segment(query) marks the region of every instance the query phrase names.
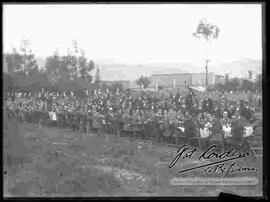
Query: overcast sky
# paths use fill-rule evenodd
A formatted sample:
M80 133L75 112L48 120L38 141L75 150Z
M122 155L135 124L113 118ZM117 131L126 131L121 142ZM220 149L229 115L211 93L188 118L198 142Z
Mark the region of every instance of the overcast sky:
M30 39L34 53L39 56L47 56L53 53L57 47L61 53L65 53L68 46L71 46L73 39L77 39L80 47L84 49L89 59L100 59L111 60L117 63L139 64L156 63L167 63L188 62L196 65L204 63L204 45L202 41L193 37L192 34L196 29L198 23L201 18L205 18L209 21L218 26L221 30L219 38L211 43L208 54L213 65L240 59L245 58L262 59L261 24L261 4L221 4L217 5L173 4L148 4L142 5L138 4L116 5L89 5L3 5L3 27L4 51L7 52L13 47L18 47L23 38Z

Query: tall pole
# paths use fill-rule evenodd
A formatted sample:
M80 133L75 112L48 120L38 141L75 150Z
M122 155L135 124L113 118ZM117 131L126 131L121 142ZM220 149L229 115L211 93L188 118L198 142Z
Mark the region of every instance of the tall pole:
M208 62L209 62L207 58L207 42L205 39L205 55L206 63L205 67L206 73L206 77L205 81L206 87L207 89L208 83Z
M225 75L225 77L226 81L225 79L226 85L227 85L229 81L229 76L227 72Z

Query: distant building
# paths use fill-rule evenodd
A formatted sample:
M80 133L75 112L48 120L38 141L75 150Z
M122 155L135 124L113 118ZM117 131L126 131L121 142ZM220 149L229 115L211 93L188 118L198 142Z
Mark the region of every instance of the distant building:
M136 91L139 90L137 91L141 90L141 88L136 82L136 80L133 80L129 82L129 84L128 89Z
M176 86L191 85L192 81L192 79L191 74L187 73L182 73L184 74L157 74L151 75L149 79L150 79L151 83L150 84L151 87L154 86L158 85L158 87L172 87L173 85Z
M122 84L124 89L128 89L130 85L130 82L125 80L116 80L114 81L101 81L101 86L102 84L111 85L117 83L121 83Z
M157 86L160 87L175 87L191 85L194 86L200 86L205 85L205 73L182 73L180 74L155 74L151 76L149 78L151 82L150 86L153 87ZM208 76L208 84L215 84L215 74L213 73L209 73Z
M195 86L201 86L205 85L206 79L206 74L204 73L191 73L192 79L192 85ZM210 72L209 74L208 72L208 84L211 85L215 84L215 78L216 80L215 74Z

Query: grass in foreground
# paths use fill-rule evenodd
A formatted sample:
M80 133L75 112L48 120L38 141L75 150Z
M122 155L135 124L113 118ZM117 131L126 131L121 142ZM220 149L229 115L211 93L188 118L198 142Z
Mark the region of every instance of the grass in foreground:
M113 136L109 135L104 138L93 135L76 133L65 130L60 131L56 128L40 128L36 125L30 124L20 124L4 120L4 196L87 196L91 197L96 196L217 196L220 191L246 196L254 196L261 195L262 190L261 185L249 186L174 186L170 184L170 180L174 177L203 177L198 171L193 171L181 174L177 173L179 169L179 166L174 169L169 169L168 165L175 154L176 149L158 145L148 145L133 141L115 139ZM261 162L249 162L245 164L254 165L261 170Z

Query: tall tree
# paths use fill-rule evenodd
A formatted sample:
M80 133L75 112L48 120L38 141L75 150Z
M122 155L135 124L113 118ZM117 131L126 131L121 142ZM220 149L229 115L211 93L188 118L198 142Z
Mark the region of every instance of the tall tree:
M32 51L30 46L31 44L29 40L28 39L24 39L21 41L21 45L18 51L16 48L12 48L12 52L6 55L6 60L8 71L8 73L12 74L16 72L19 72L29 75L30 71L34 70L32 69L37 69L38 67L35 57L35 56Z
M86 79L90 81L91 83L92 79L91 72L95 67L95 65L93 61L91 60L88 62L87 58L85 57L85 53L83 49L81 49L80 52L80 54L78 58L78 62L79 68L80 76L82 79Z
M207 56L207 45L209 42L210 44L212 40L218 38L220 30L217 26L210 23L204 18L202 19L201 19L197 27L196 32L193 33L193 36L200 39L201 38L205 39L204 40L205 48L205 59L206 63L205 64L206 75L206 79L205 81L207 87L208 83L208 62L210 61Z
M69 74L70 80L76 80L78 77L78 69L77 65L78 67L77 57L75 55L69 54L65 57L64 58L64 63L66 66L68 70Z
M6 56L6 60L8 72L12 77L13 80L15 81L16 85L21 87L26 86L33 85L33 83L37 83L40 75L40 72L36 61L35 56L30 47L30 41L26 39L23 39L21 43L20 49L13 48L12 52L7 54Z
M136 84L140 86L141 86L142 89L147 88L151 82L150 81L148 77L144 77L143 74L137 81L136 79Z
M21 54L23 58L23 62L22 64L23 70L25 74L29 75L30 71L38 67L37 63L35 59L35 57L30 47L31 45L30 41L27 39L23 39L21 43L21 47L20 48Z
M53 56L50 56L46 58L45 64L45 68L47 72L48 79L53 83L57 82L63 75L61 75L62 65L62 60L61 62L60 58L56 52ZM67 71L62 71L63 72L67 73Z
M56 53L52 56L48 57L46 60L46 64L45 66L46 68L51 81L55 82L60 81L66 82L71 81L76 81L80 83L83 83L84 86L92 83L92 78L91 71L94 69L95 65L93 61L88 61L88 60L85 55L85 51L82 49L78 47L78 44L77 40L73 40L72 46L73 47L68 49L67 55L61 56L60 56Z
M72 42L72 48L70 52L68 54L67 60L72 80L79 79L88 80L86 81L91 82L92 80L91 72L94 68L94 64L93 61L88 61L85 55L85 51L81 48L80 48L77 40L75 38Z
M228 84L229 82L229 74L227 72L225 75L225 83Z

